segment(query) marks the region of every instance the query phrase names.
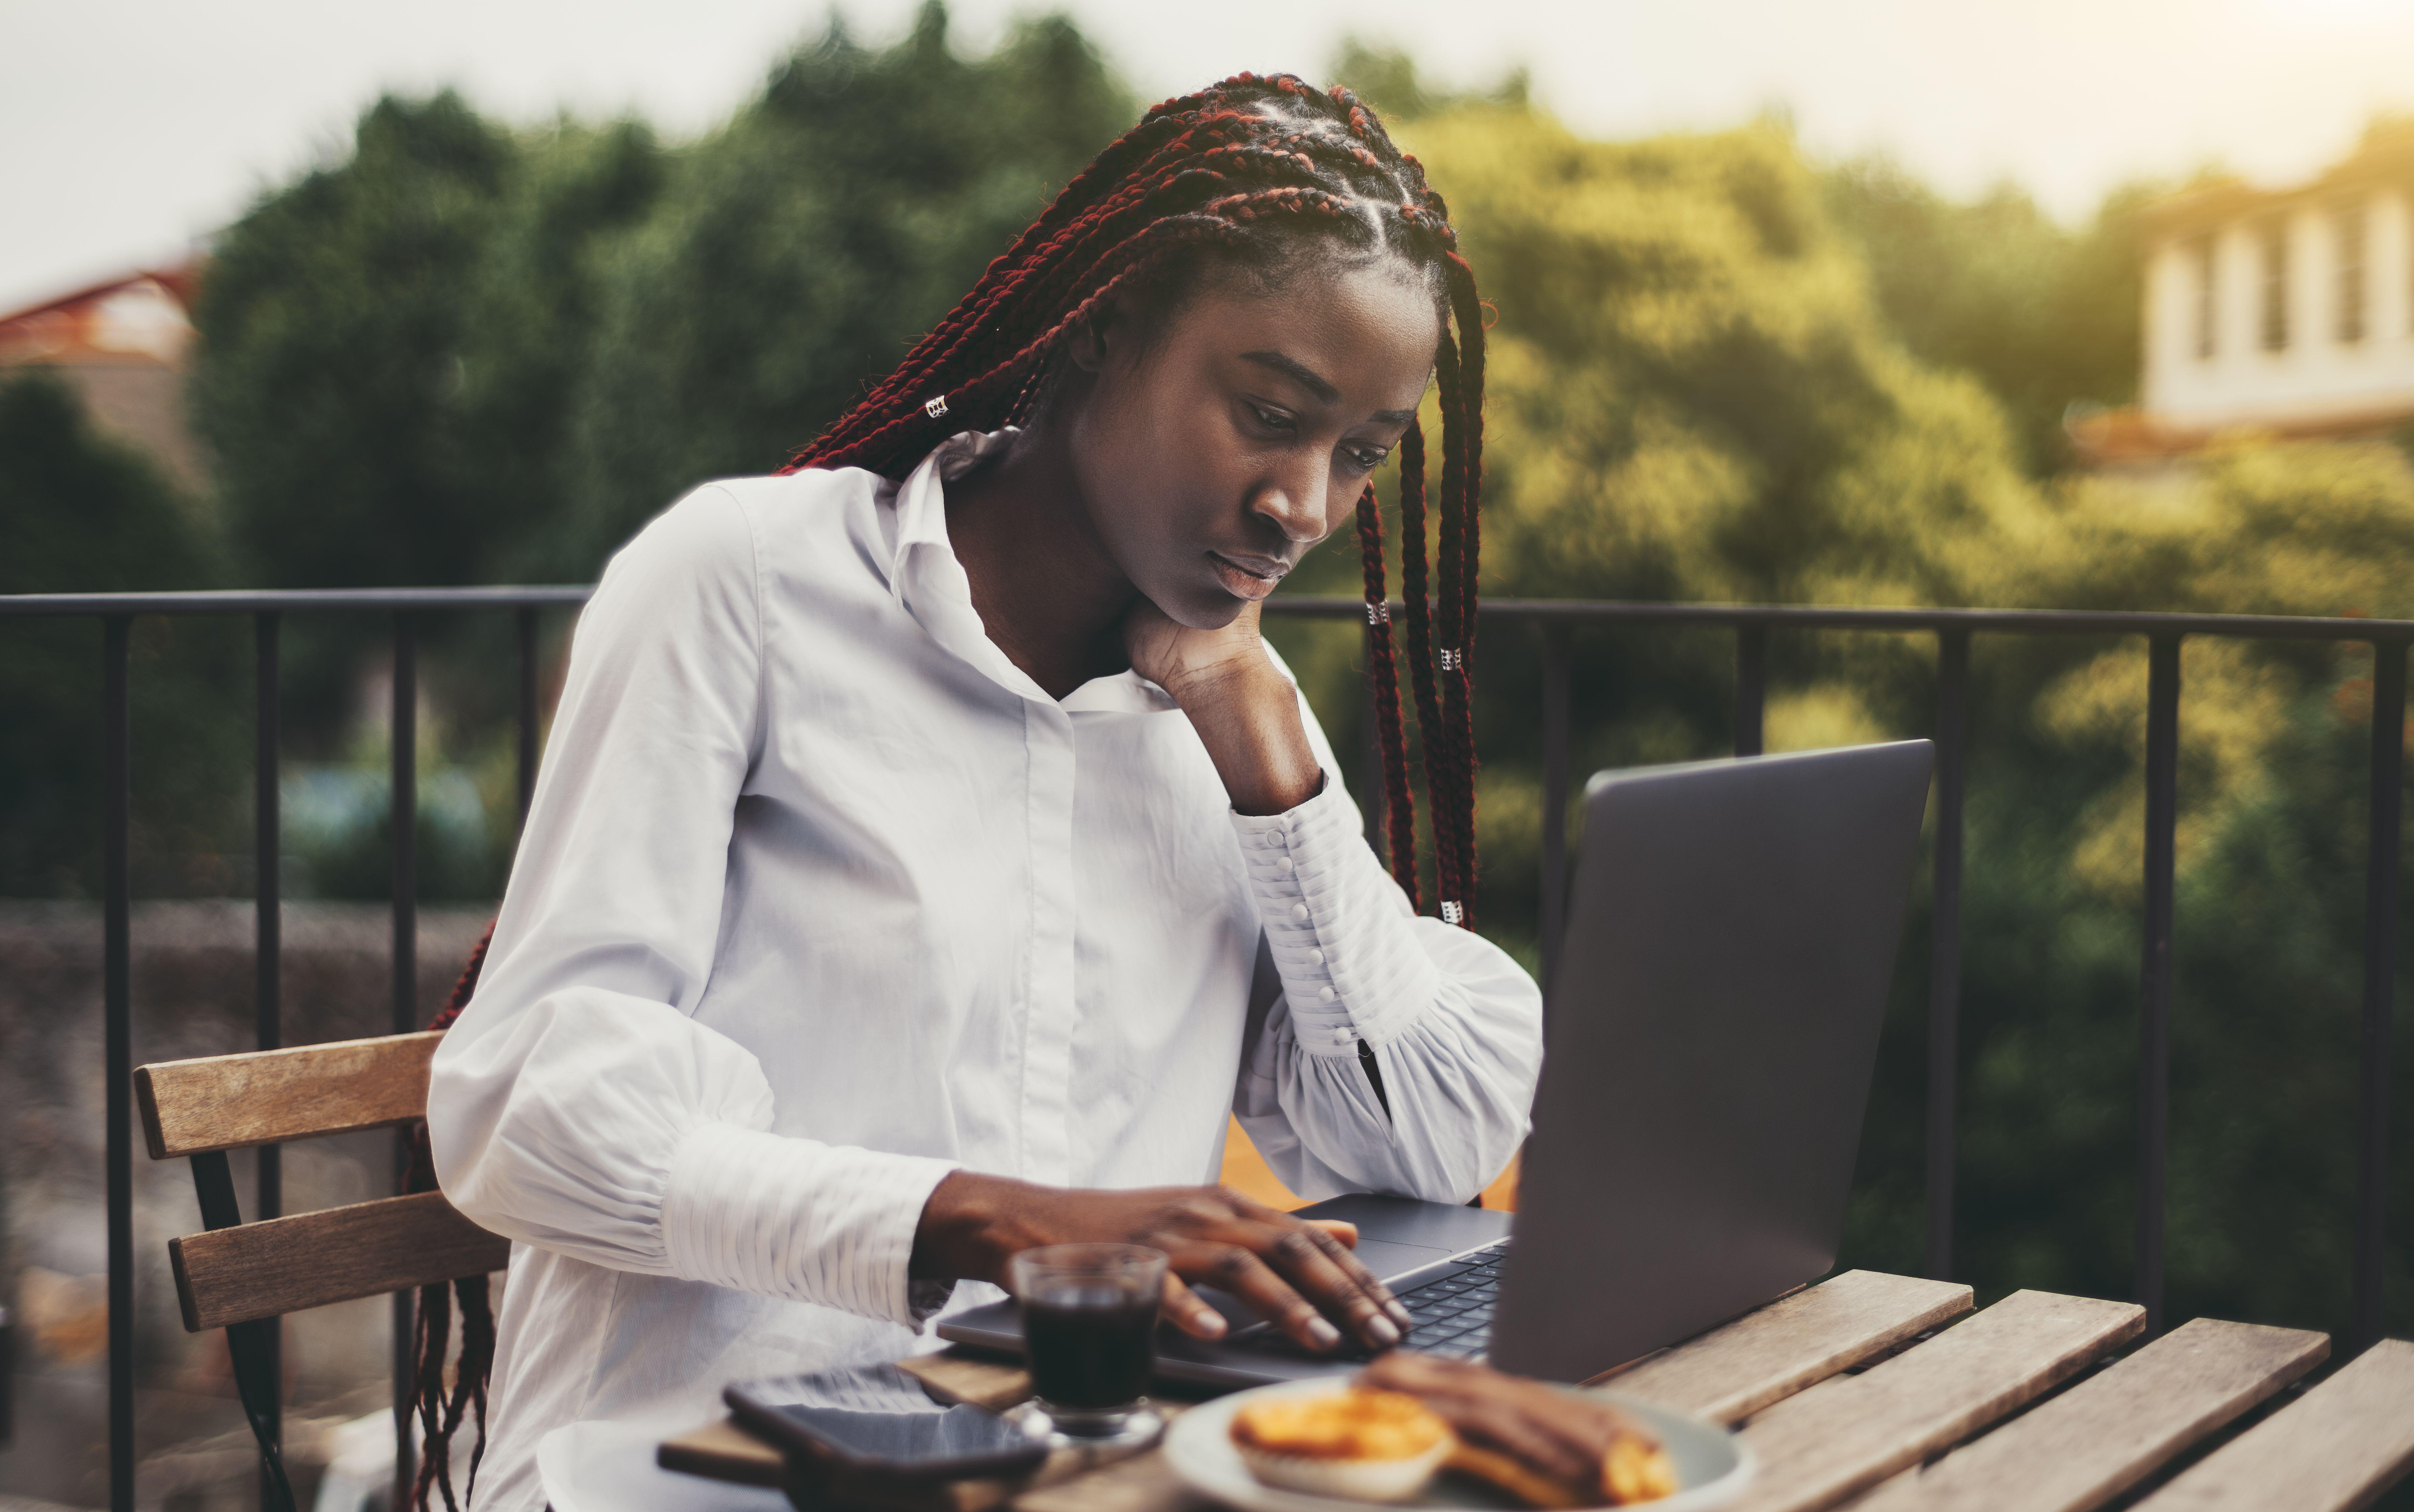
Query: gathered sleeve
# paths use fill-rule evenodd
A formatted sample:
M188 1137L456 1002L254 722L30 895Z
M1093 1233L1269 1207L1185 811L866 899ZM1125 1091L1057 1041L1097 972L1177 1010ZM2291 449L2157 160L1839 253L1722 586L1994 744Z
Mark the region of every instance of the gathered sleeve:
M1233 1110L1272 1169L1293 1192L1313 1199L1363 1190L1458 1204L1473 1197L1505 1168L1524 1139L1542 1060L1542 996L1531 977L1499 947L1469 930L1416 913L1363 837L1362 819L1323 734L1302 700L1302 716L1327 778L1319 794L1282 815L1231 818L1265 935ZM1363 1045L1381 1078L1379 1096L1361 1059Z
M449 1199L476 1223L514 1240L617 1269L696 1281L914 1325L942 1299L907 1281L907 1263L924 1203L951 1163L775 1134L771 1087L753 1054L693 1017L717 953L735 813L763 744L764 642L753 528L736 496L708 485L660 516L615 557L577 625L569 673L509 888L474 999L444 1038L434 1060L427 1119L437 1174Z

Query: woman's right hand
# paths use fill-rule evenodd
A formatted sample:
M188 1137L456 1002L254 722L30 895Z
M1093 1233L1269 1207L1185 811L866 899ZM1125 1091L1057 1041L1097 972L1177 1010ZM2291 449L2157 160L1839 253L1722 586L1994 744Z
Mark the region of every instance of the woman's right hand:
M1321 1352L1337 1346L1346 1335L1378 1350L1395 1344L1410 1322L1408 1312L1352 1253L1356 1229L1348 1223L1300 1220L1222 1186L1108 1191L1057 1188L959 1170L943 1178L922 1211L909 1269L916 1278L980 1280L1005 1285L1009 1256L1022 1250L1058 1243L1099 1241L1146 1245L1170 1256L1162 1312L1181 1329L1206 1340L1227 1332L1225 1318L1192 1291L1187 1282L1204 1282L1238 1297L1303 1346Z

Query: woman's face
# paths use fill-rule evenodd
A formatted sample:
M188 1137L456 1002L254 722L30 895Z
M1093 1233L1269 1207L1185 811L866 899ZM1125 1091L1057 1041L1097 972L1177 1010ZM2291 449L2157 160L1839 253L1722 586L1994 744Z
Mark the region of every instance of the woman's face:
M1413 270L1381 260L1336 270L1301 270L1270 292L1235 278L1197 295L1143 341L1128 321L1113 321L1079 363L1093 374L1068 417L1074 467L1092 525L1107 552L1135 587L1177 622L1195 629L1220 628L1271 591L1309 549L1349 517L1368 479L1411 421L1431 370L1440 331L1431 289Z

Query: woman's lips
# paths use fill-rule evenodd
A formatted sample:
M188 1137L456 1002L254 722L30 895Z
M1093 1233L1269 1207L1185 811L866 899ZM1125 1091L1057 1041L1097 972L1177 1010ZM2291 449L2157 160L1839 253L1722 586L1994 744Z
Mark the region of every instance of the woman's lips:
M1255 571L1211 550L1207 555L1222 586L1236 597L1252 601L1261 600L1270 595L1279 584L1283 571Z

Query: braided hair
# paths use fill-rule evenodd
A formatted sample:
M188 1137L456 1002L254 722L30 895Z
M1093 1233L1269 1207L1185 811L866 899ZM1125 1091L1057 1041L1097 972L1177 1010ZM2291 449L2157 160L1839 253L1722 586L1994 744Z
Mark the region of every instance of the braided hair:
M858 467L899 480L952 434L1029 422L1042 409L1069 337L1121 293L1145 308L1177 300L1205 274L1233 267L1271 280L1315 255L1402 259L1430 276L1443 325L1437 354L1442 439L1437 577L1428 597L1424 437L1413 420L1399 444L1403 567L1409 668L1423 750L1441 916L1468 926L1476 881L1470 660L1476 615L1483 341L1481 298L1441 198L1364 104L1346 90L1319 91L1295 77L1243 74L1156 107L1081 172L887 378L795 457L789 468ZM1384 764L1393 874L1414 902L1418 895L1413 808L1386 588L1381 518L1371 483L1357 501L1378 741Z
M1428 585L1425 437L1412 419L1398 446L1408 657L1423 744L1441 917L1469 926L1476 872L1470 660L1474 630L1482 464L1483 306L1443 201L1370 110L1346 90L1318 91L1295 77L1240 74L1200 93L1164 102L1097 156L890 374L790 461L786 469L860 467L901 481L939 443L961 431L1028 423L1043 413L1069 336L1120 296L1160 313L1205 277L1232 269L1272 282L1316 256L1404 260L1431 279L1442 327L1436 358L1442 437L1438 551ZM454 1508L449 1444L465 1416L475 1416L481 1454L495 1335L485 1277L422 1288L418 1312L416 1394L425 1444L413 1500L425 1512L431 1490ZM1370 482L1357 505L1378 740L1384 763L1391 868L1413 903L1419 897L1413 808L1388 593L1381 515ZM432 1029L447 1029L472 997L487 944L482 941ZM407 1189L438 1189L424 1124ZM462 1316L463 1351L449 1391L444 1379L453 1302Z

